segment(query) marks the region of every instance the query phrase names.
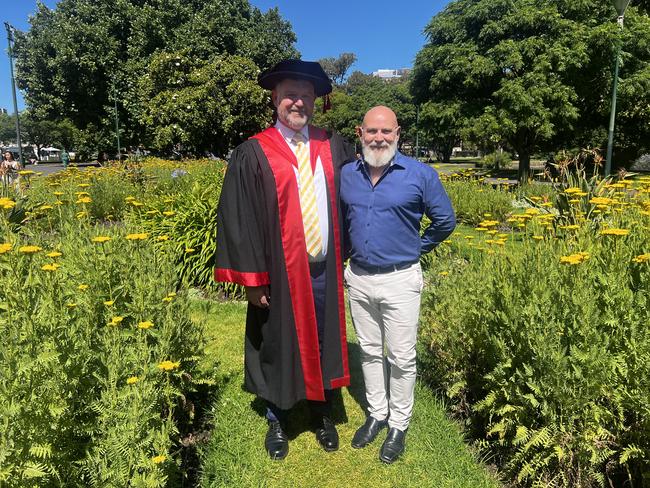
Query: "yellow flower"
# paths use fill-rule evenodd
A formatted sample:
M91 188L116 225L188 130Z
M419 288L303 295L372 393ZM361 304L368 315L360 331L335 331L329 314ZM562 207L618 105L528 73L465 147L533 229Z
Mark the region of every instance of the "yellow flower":
M176 212L174 211L162 211L163 215L168 216L172 216L176 214Z
M486 227L478 227L474 229L478 232L485 232L489 229Z
M541 197L537 196L531 196L530 199L531 200L535 202L541 201L542 199Z
M77 186L81 188L90 187L91 185L87 183L81 183L77 185Z
M120 324L123 321L124 317L120 316L114 316L108 324L108 325L112 326L116 326Z
M158 242L159 241L165 241L169 240L169 236L167 235L161 235L157 237Z
M650 253L647 253L639 255L632 259L633 262L637 263L641 263L650 261Z
M8 243L3 243L1 244L0 245L0 254L4 254L12 250L12 244Z
M585 252L581 252L567 256L562 256L560 259L560 263L564 264L575 265L579 264L590 258L589 257L589 254Z
M7 209L8 210L12 208L16 205L15 201L5 197L1 197L3 198L0 198L0 205L3 209Z
M46 264L41 267L42 270L47 271L55 271L58 269L59 265L55 263L50 263L52 264Z
M20 246L19 251L25 254L33 254L38 252L42 250L42 248L38 246L32 245L29 245L25 246Z
M171 297L167 296L162 299L163 302L167 302L168 303L172 301L174 299Z
M474 236L468 235L466 236L464 236L464 238L470 240L474 239Z
M18 174L22 176L25 176L35 174L35 171L31 170L20 170L22 171L18 171Z
M154 324L150 321L142 321L140 322L139 322L137 327L141 329L148 329L152 327L153 327Z
M576 230L580 228L580 226L575 224L571 224L573 225L568 225L560 226L561 229L570 230Z
M580 203L580 200L578 199L571 199L567 201L569 202L567 203L575 204Z
M128 196L124 199L128 202L135 200L136 200L136 198L132 196Z
M581 188L577 187L570 187L565 190L565 193L570 194L574 194L582 192Z
M176 292L171 292L166 295L169 297L173 297L177 296Z
M158 368L163 371L171 371L179 367L180 366L180 362L174 362L167 360L164 361L158 364Z
M591 199L590 198L589 203L596 205L600 205L604 206L609 205L614 201L612 199L604 197L595 197Z
M624 236L629 234L631 232L627 229L624 229L613 228L609 229L605 229L600 232L601 235L607 235Z
M80 204L84 204L91 203L92 201L91 197L85 196L80 198L74 203Z
M186 247L185 252L189 254L190 253L192 253L196 250L193 248L187 248Z
M148 238L150 236L146 233L138 233L134 234L128 234L126 237L127 240L144 240Z
M528 216L537 215L541 213L542 212L538 209L534 208L527 208L524 215L530 215Z
M112 306L114 304L114 300L108 300L103 302L103 304L106 306Z
M135 207L140 207L144 205L144 204L138 201L134 200L133 200L129 202L131 203L130 204Z
M99 236L92 238L92 242L99 243L104 243L110 241L112 238L108 236Z
M77 304L75 303L67 303L66 306L70 308L73 308L77 306Z
M65 203L59 200L58 199L55 203L54 201L54 205L62 205Z
M81 284L77 286L80 291L84 291L88 289L89 287L89 285L85 284Z
M39 206L39 210L48 210L54 208L50 205L42 205L40 208Z
M150 210L145 212L146 215L153 215L158 213L158 211L156 210Z
M539 205L542 207L551 207L554 205L550 202L546 202Z
M152 459L153 463L158 464L162 463L167 460L166 456L162 455L158 455L151 458L151 461Z
M64 193L59 191L56 191L52 193L56 196L60 196L64 195Z
M492 227L497 226L499 222L495 220L485 220L477 224L481 227Z
M88 215L86 211L81 211L76 214L76 218L80 219Z
M449 273L447 271L443 271L439 273L439 276L447 276Z
M538 235L534 235L533 234L532 239L539 241L543 240L545 238L542 236Z
M126 382L128 385L132 385L138 382L139 381L139 377L137 376L130 376L126 381Z

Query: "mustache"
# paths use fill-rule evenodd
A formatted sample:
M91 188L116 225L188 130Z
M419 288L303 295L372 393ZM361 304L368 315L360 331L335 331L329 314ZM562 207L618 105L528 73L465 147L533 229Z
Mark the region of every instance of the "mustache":
M390 144L385 141L377 143L372 142L367 146L373 149L380 149L389 148L390 146Z

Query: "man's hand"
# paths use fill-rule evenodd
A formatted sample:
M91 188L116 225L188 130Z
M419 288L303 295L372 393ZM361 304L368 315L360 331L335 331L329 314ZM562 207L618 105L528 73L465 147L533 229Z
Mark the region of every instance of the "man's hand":
M255 306L262 308L268 308L270 304L270 299L269 286L265 284L264 286L252 287L249 286L245 287L246 297L249 302Z

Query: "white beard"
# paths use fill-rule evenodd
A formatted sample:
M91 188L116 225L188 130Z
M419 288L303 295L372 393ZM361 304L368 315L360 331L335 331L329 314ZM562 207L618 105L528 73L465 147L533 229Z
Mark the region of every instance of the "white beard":
M395 156L397 149L397 139L391 144L383 143L380 150L373 148L373 145L362 142L362 150L365 162L372 167L378 168L386 166Z

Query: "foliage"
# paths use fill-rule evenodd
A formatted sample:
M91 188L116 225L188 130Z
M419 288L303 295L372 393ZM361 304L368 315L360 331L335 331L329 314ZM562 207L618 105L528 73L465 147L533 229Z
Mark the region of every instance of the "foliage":
M8 143L16 141L16 134L15 117L13 114L9 114L2 112L0 115L0 142Z
M430 101L450 107L462 114L466 122L465 135L484 146L506 145L518 153L520 162L520 179L528 181L530 154L538 150L557 149L563 146L603 146L605 142L611 84L611 74L603 66L611 66L618 29L613 19L614 10L609 4L590 0L579 4L558 0L549 0L541 4L523 0L459 0L453 2L432 19L426 30L428 42L417 55L413 75L412 91L418 104ZM650 18L647 11L632 7L626 13L626 27L622 34L624 67L621 72L621 86L627 87L620 90L616 141L624 148L634 147L638 151L648 147L650 128L646 117L650 91L648 81L650 57L646 48L650 39Z
M415 140L416 114L416 109L409 92L407 80L385 80L375 77L355 72L349 78L346 84L334 90L331 96L331 109L325 113L321 113L322 101L318 102L315 112L314 121L316 125L337 131L344 137L351 141L357 140L356 127L360 126L366 112L373 107L379 105L385 105L392 109L397 115L402 130L400 138L400 146L406 143L413 145Z
M486 220L478 225L486 229L469 239L462 233L441 249L442 256L429 274L432 284L424 301L425 316L422 322L423 372L446 392L458 413L464 415L479 447L503 466L505 473L524 486L641 486L650 472L650 369L647 358L650 353L650 329L646 326L650 310L650 178L635 181L601 182L573 181L571 187L563 186L555 207L552 201L532 200L535 205L508 218L512 233L496 235L496 222ZM574 207L571 212L562 209L564 204Z
M342 84L350 67L355 63L357 59L355 53L341 53L337 59L332 57L319 59L318 61L325 72L335 84L339 85Z
M14 234L0 215L5 240L0 256L0 332L5 339L0 349L0 473L2 486L121 486L162 487L177 470L172 450L178 433L176 424L185 395L200 380L195 374L196 360L203 347L202 329L189 322L185 294L177 291L177 279L167 251L157 247L134 227L93 225L86 211L77 217L63 219L47 233L34 226L35 220L24 221L20 234Z
M420 126L426 136L426 142L435 152L439 160L444 163L449 163L452 153L453 148L459 144L461 137L461 132L467 122L461 113L459 104L447 104L431 102L427 102L421 106L419 118L420 122Z
M466 171L449 175L441 175L445 189L451 201L458 221L466 224L475 225L486 219L492 219L503 222L513 210L513 195L504 188L500 187L494 190L484 182L484 178L476 178L471 171Z
M512 155L507 152L503 151L495 151L484 156L482 160L478 164L482 167L493 170L498 170L501 168L508 168L512 160Z
M289 23L281 18L276 8L263 13L246 0L163 0L152 2L137 0L121 0L114 2L103 2L96 0L61 0L52 11L40 2L36 14L30 18L30 31L16 34L17 78L19 87L24 90L27 107L42 109L44 117L50 120L69 118L78 130L87 132L85 140L97 144L93 149L102 151L112 147L116 103L120 122L122 142L126 145L136 144L144 139L146 127L142 119L153 94L141 93L139 79L147 74L149 65L164 53L182 53L194 63L203 60L209 66L222 56L242 56L260 69L264 69L289 56L296 57L295 38ZM247 96L246 83L241 94L232 86L215 84L213 88L222 100L234 95ZM256 76L247 65L243 67L249 81L254 81ZM235 126L230 136L240 137Z
M153 56L146 75L140 79L140 99L143 100L141 121L149 132L153 147L164 150L179 144L197 154L202 148L224 156L229 149L243 141L247 136L260 130L270 118L268 107L268 94L255 83L258 69L253 62L243 57L226 55L214 58L208 62L186 56L182 53L168 53L162 52Z

